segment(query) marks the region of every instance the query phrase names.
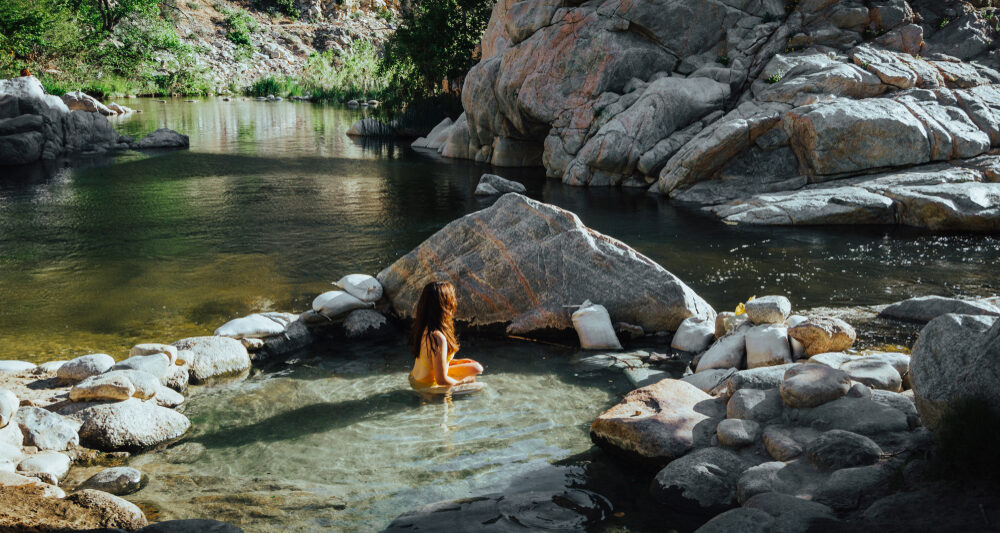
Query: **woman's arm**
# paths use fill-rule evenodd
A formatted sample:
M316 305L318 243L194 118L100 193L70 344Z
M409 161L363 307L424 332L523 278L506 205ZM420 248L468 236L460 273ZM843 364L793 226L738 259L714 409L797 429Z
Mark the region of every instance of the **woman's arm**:
M435 331L430 334L432 371L436 382L440 385L452 386L460 382L459 381L449 377L448 372L447 349L448 351L447 341L442 333Z

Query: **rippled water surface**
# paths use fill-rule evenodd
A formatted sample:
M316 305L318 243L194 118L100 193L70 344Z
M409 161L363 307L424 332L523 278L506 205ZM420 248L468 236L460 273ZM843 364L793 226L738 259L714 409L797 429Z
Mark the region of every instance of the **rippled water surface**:
M65 168L5 169L0 185L0 357L51 360L99 350L119 357L137 340L170 340L210 331L230 317L261 309L301 310L333 280L348 272L377 272L451 220L488 204L471 193L485 167L413 151L401 144L357 143L342 133L362 114L337 107L291 102L270 103L208 99L198 101L138 99L128 102L145 111L115 124L122 133L137 136L165 126L190 135L192 149L162 154L126 153ZM531 196L574 210L588 225L619 238L660 262L721 309L751 295L779 291L790 295L797 306L885 303L919 293L993 294L999 289L995 264L1000 255L1000 240L986 236L936 235L886 228L748 228L727 226L673 206L646 192L571 188L545 178L540 170L500 170L501 174L525 181Z
M0 185L0 359L54 360L100 351L122 358L133 343L207 334L229 318L260 310L299 311L344 273L379 271L451 220L489 204L471 194L485 167L413 151L401 144L357 143L343 133L361 113L307 103L204 100L194 102L142 100L128 102L145 112L115 123L121 133L138 136L164 126L191 135L191 149L157 154L128 153L59 166L4 170ZM556 476L556 486L587 483L588 423L628 390L619 375L578 373L569 362L573 350L540 344L469 338L462 353L485 363L487 390L447 403L422 399L406 388L405 374L412 362L400 341L317 348L303 358L240 382L193 389L184 410L194 423L191 434L173 448L132 458L131 463L150 475L149 486L129 498L142 505L152 519L214 517L242 524L250 531L321 530L366 531L381 528L402 512L439 500L515 489ZM565 187L533 169L502 169L500 174L526 182L531 196L576 211L586 224L625 241L673 271L718 308L727 308L753 294L788 293L797 307L885 303L917 294L995 294L1000 242L991 236L937 235L887 228L749 228L726 226L643 192ZM70 486L91 473L85 468L71 472ZM623 494L605 483L602 493Z

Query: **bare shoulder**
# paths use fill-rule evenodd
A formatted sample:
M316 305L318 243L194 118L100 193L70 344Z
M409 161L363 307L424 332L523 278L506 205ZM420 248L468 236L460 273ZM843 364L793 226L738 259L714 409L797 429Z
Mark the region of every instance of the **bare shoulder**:
M443 333L439 331L432 331L429 335L429 339L434 347L438 347L443 346L447 344L447 340Z

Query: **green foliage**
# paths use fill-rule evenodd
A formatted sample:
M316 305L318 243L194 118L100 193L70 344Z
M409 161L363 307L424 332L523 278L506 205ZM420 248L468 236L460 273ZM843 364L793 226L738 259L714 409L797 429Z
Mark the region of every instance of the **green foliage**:
M351 99L383 99L389 88L389 79L380 68L380 61L377 48L368 41L355 41L347 55L339 57L329 51L319 54L313 54L309 57L301 75L296 78L288 77L261 77L243 91L251 96L265 96L272 95L285 97L310 95L314 100L339 101Z
M494 2L490 0L423 0L403 12L399 27L386 45L385 64L417 77L414 81L423 85L424 93L432 93L437 85L446 78L455 81L463 77L478 59L475 54L490 16Z
M765 79L765 82L771 84L775 84L781 81L785 73L783 69L779 69Z
M946 17L941 20L939 24L939 28L942 29L949 25L950 23L950 19Z
M243 46L252 47L251 35L259 31L259 26L256 21L249 13L242 9L233 9L222 7L221 12L224 16L224 24L227 29L226 37L238 46Z
M716 58L716 62L724 66L726 66L730 65L731 61L731 60L728 55L720 55Z
M195 2L187 2L187 7L192 10L196 10L200 9L201 5Z

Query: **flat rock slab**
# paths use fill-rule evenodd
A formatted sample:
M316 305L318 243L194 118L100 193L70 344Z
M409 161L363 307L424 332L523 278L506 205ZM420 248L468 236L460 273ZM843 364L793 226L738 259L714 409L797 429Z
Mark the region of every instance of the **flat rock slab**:
M189 420L183 415L171 409L158 406L155 402L141 400L133 398L122 402L106 403L79 403L66 406L62 411L82 423L80 430L80 438L83 445L105 451L136 451L148 449L160 443L177 438L184 434L190 426Z
M941 315L948 314L957 314L980 315L1000 316L1000 308L987 302L970 300L963 300L938 296L925 296L912 298L907 300L889 305L879 313L879 317L922 323L926 323Z
M904 431L910 429L906 414L899 410L867 398L843 397L811 409L786 409L786 417L790 423L819 430L839 429L865 435L875 435L880 433Z
M512 334L546 330L567 330L573 327L565 305L579 304L588 299L605 307L614 321L639 325L647 332L675 331L683 320L691 316L714 317L713 309L682 281L661 266L619 241L585 227L576 215L554 206L538 202L513 192L502 197L490 207L455 220L377 276L396 311L402 318L411 318L421 290L430 281L449 281L455 285L459 303L456 319L474 326L503 326Z
M707 445L716 433L716 425L724 416L724 404L691 384L673 379L664 379L654 384L635 390L627 394L621 402L601 415L593 422L590 432L592 440L603 448L639 461L663 464L682 456L695 446Z
M895 367L881 359L864 357L845 362L839 368L847 373L851 379L875 389L897 392L902 391L902 377Z
M63 478L69 472L70 462L70 458L66 455L62 453L51 451L46 451L31 455L23 459L17 466L17 470L24 475L30 476L34 473L43 473L51 475L56 480Z

